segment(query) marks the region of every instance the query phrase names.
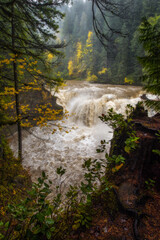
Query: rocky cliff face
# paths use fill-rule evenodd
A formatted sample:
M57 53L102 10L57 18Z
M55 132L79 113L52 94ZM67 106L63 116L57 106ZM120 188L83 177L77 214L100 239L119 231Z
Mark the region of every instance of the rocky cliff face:
M52 96L50 92L44 88L43 89L43 86L41 90L31 90L27 92L20 93L20 101L22 105L23 105L29 104L29 108L30 106L31 110L34 110L35 107L39 105L46 104L50 103L52 106L52 108L58 110L63 108L57 104L56 101L56 97Z
M124 156L126 160L126 165L130 171L133 173L137 171L138 182L140 183L142 179L151 178L157 178L157 187L159 184L158 176L160 168L159 164L160 162L160 156L153 150L160 150L160 144L158 136L160 129L160 114L155 115L155 116L150 118L147 116L147 112L143 110L138 110L136 109L132 116L133 121L132 122L134 125L134 131L136 132L136 136L139 138L137 144L137 146L135 150L130 152L131 153L126 153L124 149L125 141L127 137L126 133L122 131L122 134L118 135L117 139L113 138L112 143L111 151L113 155L114 154L118 155L120 154Z
M28 110L24 113L22 115L22 122L26 119L33 125L31 126L35 126L36 122L37 121L33 121L34 118L37 118L41 115L34 109L36 109L42 106L42 105L46 105L48 108L56 110L60 110L60 111L62 115L63 109L63 108L56 103L56 97L52 96L50 92L44 88L43 89L43 86L41 90L30 90L26 92L21 92L19 96L20 100L20 106L27 106L28 104ZM16 132L17 131L17 127L16 124L11 124L7 126L6 126L3 131L4 132L6 136L8 136ZM16 117L15 110L15 108L11 110L10 109L9 114L11 116ZM14 97L13 100L14 102Z
M160 233L157 227L157 223L159 222L158 209L160 205L159 197L160 195L160 180L159 176L160 170L160 155L156 153L157 150L160 151L160 143L158 137L160 129L160 113L151 118L149 118L144 110L138 111L132 115L134 125L134 129L138 138L139 136L137 148L133 151L129 153L125 152L124 147L124 143L126 139L126 133L124 132L117 136L112 141L111 154L121 155L126 158L126 162L122 168L116 173L111 177L116 187L115 192L119 207L120 211L128 216L132 217L133 221L133 239L139 240L142 239L157 239Z
M85 240L94 240L98 239L105 240L153 240L159 240L160 232L159 224L160 220L159 210L160 208L160 184L159 180L160 166L160 156L152 151L155 149L160 150L160 145L158 137L157 139L157 134L160 129L160 115L157 115L151 118L148 118L147 114L143 109L136 110L132 116L132 125L134 122L134 130L138 138L137 146L135 150L128 153L124 150L126 138L130 135L124 131L118 131L121 129L117 129L112 141L110 153L110 157L114 155L122 155L126 159L122 167L115 172L111 161L108 165L106 171L106 181L112 185L111 190L103 192L95 204L94 209L95 214L91 228L85 233L81 233L80 239Z

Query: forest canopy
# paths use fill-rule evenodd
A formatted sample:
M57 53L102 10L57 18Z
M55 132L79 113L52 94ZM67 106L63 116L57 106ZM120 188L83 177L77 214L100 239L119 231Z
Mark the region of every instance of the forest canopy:
M100 82L118 84L128 84L133 83L137 85L142 84L139 78L142 74L142 68L137 60L137 56L143 56L144 52L143 48L139 41L138 28L141 23L141 19L145 16L148 18L160 13L160 7L158 2L153 0L149 1L148 0L118 1L118 11L115 11L114 5L117 1L80 1L74 0L72 6L68 7L66 5L63 9L66 15L64 20L61 24L60 31L60 38L65 39L68 44L64 51L66 57L63 61L62 65L57 69L65 79L87 78L87 79ZM92 52L85 52L89 32L92 32L91 42L92 46ZM77 61L77 54L81 45L82 57ZM95 32L95 22L93 26L93 20L97 22L98 32ZM97 37L97 33L101 41L105 43L106 47L103 46ZM68 68L69 64L73 69L72 75ZM103 69L107 69L106 72L100 75L99 74ZM94 4L94 13L93 8L92 4ZM89 61L85 61L86 57Z

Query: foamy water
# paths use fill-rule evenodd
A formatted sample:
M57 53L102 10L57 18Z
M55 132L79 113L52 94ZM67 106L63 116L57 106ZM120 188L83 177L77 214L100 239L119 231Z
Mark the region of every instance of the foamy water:
M69 111L70 117L64 121L66 123L61 123L63 127L61 131L59 130L52 134L54 127L52 122L46 127L41 128L39 127L35 127L30 130L33 134L28 134L24 133L23 142L23 166L30 171L33 180L35 180L40 174L43 169L46 172L50 179L54 182L54 186L58 184L59 178L57 180L56 169L61 166L67 170L61 180L63 183L63 189L72 184L78 183L83 179L82 166L85 159L92 158L102 158L104 154L97 154L96 150L101 140L109 141L112 137L112 129L108 126L100 121L98 117L103 113L107 113L108 109L113 108L116 112L124 114L126 105L129 104L135 106L137 102L141 100L139 96L142 94L141 87L125 86L118 86L106 85L90 84L86 82L74 81L68 81L66 86L57 93L58 101L57 99L58 104L62 105L64 109ZM17 144L15 140L12 140L11 146L15 153L17 152ZM109 143L107 148L109 151Z

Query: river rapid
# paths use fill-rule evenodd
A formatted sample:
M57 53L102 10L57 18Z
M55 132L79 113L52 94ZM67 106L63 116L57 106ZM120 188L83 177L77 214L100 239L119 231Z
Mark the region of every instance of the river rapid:
M71 184L77 184L83 179L82 166L85 159L92 158L102 158L103 156L95 151L102 140L109 141L112 137L112 129L108 126L100 121L98 117L103 113L107 113L108 109L113 108L118 113L124 114L126 105L129 104L135 106L137 102L141 100L139 95L142 95L142 91L141 87L127 86L121 86L98 84L91 84L87 82L79 81L67 81L67 85L61 89L56 94L58 104L68 111L70 116L63 122L59 122L62 126L62 130L58 130L53 134L52 134L54 127L54 122L52 122L46 127L41 128L39 127L34 127L30 130L32 134L23 133L23 164L24 168L28 169L34 182L41 173L43 169L53 182L55 187L61 181L64 190ZM61 180L57 178L56 169L61 166L67 170ZM17 144L14 137L11 142L11 147L16 154L17 151ZM109 143L107 148L109 151Z

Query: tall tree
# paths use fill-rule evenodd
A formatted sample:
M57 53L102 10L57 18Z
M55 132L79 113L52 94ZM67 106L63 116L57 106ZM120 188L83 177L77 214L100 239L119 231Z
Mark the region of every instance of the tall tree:
M18 150L19 154L19 159L22 159L22 146L21 123L19 105L19 86L22 82L22 78L19 73L17 64L20 59L25 58L26 64L30 62L31 57L32 61L39 60L47 69L48 65L45 64L44 52L46 52L58 57L61 55L59 49L63 47L64 44L59 44L55 42L56 38L56 34L58 31L58 19L61 19L64 15L57 9L69 0L36 0L38 1L30 0L23 1L19 0L0 0L0 22L1 20L0 31L1 35L0 42L0 46L1 50L0 52L1 60L8 58L11 53L12 55L12 67L10 72L12 76L9 77L2 71L0 75L4 82L5 82L4 86L8 84L9 80L12 87L14 81L15 92L16 110L17 117L18 137L18 144L19 142ZM52 81L53 84L57 84L57 80L53 78L50 78L41 72L33 71L28 72L32 77L32 79L35 75L41 79L47 79L47 81Z
M127 13L127 9L129 8L131 2L128 0L123 1L119 0L120 1L114 0L103 1L99 0L92 0L92 4L93 20L93 24L95 32L97 36L103 45L106 47L108 46L108 41L111 41L113 34L118 34L122 33L119 28L113 27L110 23L108 19L108 16L122 18L126 18ZM105 25L107 29L107 31L104 31L104 29L101 23L101 22L97 16L97 12L100 12L101 16L103 20L103 25Z
M97 79L106 83L114 83L123 84L125 78L130 79L135 84L141 84L139 78L142 73L142 68L137 59L137 56L143 56L144 51L141 45L138 41L138 36L137 29L141 22L141 19L145 13L149 16L153 16L154 13L160 14L159 3L153 0L150 1L146 0L112 0L104 1L98 0L86 1L81 0L77 1L73 1L73 5L69 7L64 21L64 25L72 26L70 35L66 30L64 35L63 33L62 39L71 39L65 51L66 59L72 59L75 68L74 56L76 52L77 42L82 42L82 49L87 39L86 31L87 29L87 33L90 31L94 32L92 24L92 10L93 8L94 20L94 25L96 25L98 35L103 43L105 43L106 47L105 50L98 38L93 37L93 50L92 55L93 57L91 62L93 67L93 74L96 75L103 67L107 68L106 73L102 75ZM60 70L65 78L71 78L67 74L68 61L64 60ZM83 74L79 73L79 77L84 78L86 77L84 70ZM85 30L82 31L80 26L87 26ZM70 13L70 17L66 16ZM84 21L85 17L87 21ZM90 63L88 60L88 66Z
M144 18L139 28L140 35L139 39L143 46L145 51L145 56L141 57L139 57L139 60L143 67L143 71L144 73L142 77L143 82L144 80L145 86L145 90L148 92L159 96L160 94L160 16L155 16L157 17L151 17L147 20L148 19ZM157 111L160 112L160 101L158 100L153 100L147 99L146 102L147 106L151 107Z

